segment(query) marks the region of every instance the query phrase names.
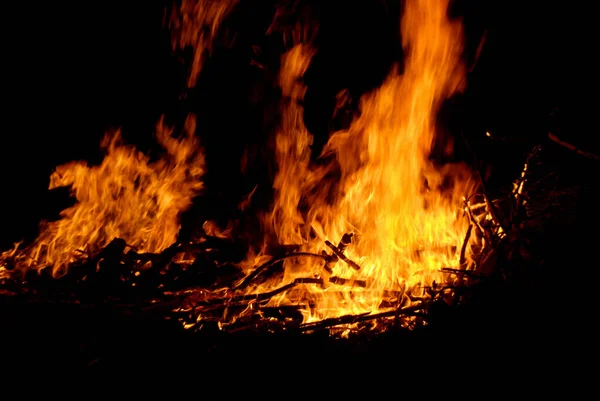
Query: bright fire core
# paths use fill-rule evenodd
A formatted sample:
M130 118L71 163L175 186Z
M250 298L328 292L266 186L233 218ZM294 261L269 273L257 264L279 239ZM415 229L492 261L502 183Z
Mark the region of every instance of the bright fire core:
M346 130L332 134L321 156L323 161L317 165L311 163L312 136L303 124L303 110L300 104L306 89L299 80L307 69L315 52L311 39L316 35L303 29L294 33L290 48L282 57L279 83L285 100L281 106L281 123L276 136L276 157L278 171L274 180L275 195L271 211L262 217L265 248L252 250L242 266L248 275L259 264L272 258L266 251L269 242L298 245L301 252L317 254L332 253L330 245L343 249L350 263L340 257L327 263L317 258L289 258L284 261L284 276L244 287L243 292L258 293L271 291L299 278L318 278L322 283L299 285L271 299L270 305L301 304L306 306L306 322L353 313L374 312L393 294L398 304L411 302L406 294L420 292L424 287L453 279L440 271L444 267L458 267L460 249L468 222L462 216L462 199L472 188L471 174L464 165L435 165L429 158L436 135L436 118L443 101L464 88L465 72L462 60L463 35L460 21L452 21L447 17L448 0L407 0L403 12L400 31L405 56L403 69L394 68L379 89L362 97L360 114ZM163 126L159 130L159 139L168 152L163 160L153 163L136 151L113 141L107 142L108 155L100 167L91 167L78 163L60 166L53 177L52 186L71 185L79 203L63 212L62 219L47 226L31 246L3 253L3 258L15 259L23 270L51 264L56 272L64 268L83 252L103 248L116 236L144 251L160 252L175 241L179 226L178 215L188 207L203 185L204 158L192 132L195 128L190 119L187 135L177 141ZM184 1L179 15L181 36L176 43L196 46L190 85L195 84L203 56L210 48L207 32L214 36L222 20L237 1ZM193 23L211 26L211 30L189 29Z
M360 269L340 260L327 270L313 260L286 260L284 283L300 277L322 277L324 286L307 286L284 295L274 302L304 301L311 304L309 320L377 310L388 293L404 294L407 289L444 283L449 278L440 272L441 267L458 267L458 256L467 222L461 218L462 198L470 189L470 174L463 165L436 166L428 159L435 139L436 115L443 101L464 87L465 72L462 60L462 26L447 17L448 0L416 0L406 1L401 26L401 36L406 59L402 75L394 68L380 88L361 100L361 114L346 131L333 133L323 153L333 162L313 168L309 163L312 138L302 123L302 110L294 101L282 108L283 122L276 139L279 171L275 180L276 196L272 212L265 220L266 225L282 244L303 244L302 251L321 253L326 240L336 246L347 232L355 235L344 254L359 265ZM308 66L313 52L308 43L298 43L282 58L281 85L284 94L295 99L302 97L304 89L297 82ZM335 182L326 182L333 176L341 177ZM335 285L345 280L345 286Z

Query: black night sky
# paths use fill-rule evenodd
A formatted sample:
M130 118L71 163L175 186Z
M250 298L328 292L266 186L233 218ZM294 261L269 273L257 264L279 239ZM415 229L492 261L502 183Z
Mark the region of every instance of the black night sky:
M49 174L56 165L75 159L100 161L99 142L105 130L122 126L125 139L145 150L152 150L154 125L162 113L171 121L181 121L189 110L198 114L201 137L208 156L207 190L226 194L234 202L261 180L268 180L268 164L257 162L254 177L240 177L239 160L245 147L264 148L273 117L279 94L273 84L282 47L277 38L266 39L263 33L271 21L274 1L243 0L224 24L239 35L231 48L218 48L206 63L197 87L183 101L180 96L185 91L185 67L172 52L168 30L161 25L166 1L106 1L71 4L10 5L10 12L4 13L3 62L8 72L3 73L2 139L0 143L3 205L0 215L3 247L22 237L31 238L41 218L52 218L64 205L64 196L46 192ZM556 123L550 116L554 108L561 110L561 130L576 141L586 141L586 124L592 120L576 91L590 88L585 67L589 52L589 35L584 12L544 2L529 2L526 8L520 2L457 0L451 13L463 16L467 37L466 59L471 62L481 35L488 34L480 59L469 77L467 93L452 100L448 121L454 131L460 131L477 147L481 159L492 161L503 158L505 149L515 151L514 142L486 145L483 133L488 129L498 136L526 141L516 149L528 149ZM316 137L316 148L327 138L333 96L340 90L347 87L355 98L379 85L393 62L402 60L397 24L400 5L393 1L309 1L320 24L319 50L305 78L308 87L305 110L306 124ZM269 67L260 70L250 64L253 46L261 46L260 62ZM511 154L519 160L521 152Z

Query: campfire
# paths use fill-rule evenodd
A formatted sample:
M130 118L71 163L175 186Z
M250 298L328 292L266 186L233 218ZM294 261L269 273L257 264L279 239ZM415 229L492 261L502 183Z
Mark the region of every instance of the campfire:
M161 118L154 135L163 152L159 156L146 154L124 140L119 130L107 133L101 144L105 158L98 164L76 161L58 166L51 175L49 189L68 187L76 202L62 211L58 220L41 223L38 237L30 243L18 243L0 255L0 281L4 295L75 303L108 302L118 308L140 307L146 314L176 321L188 331L218 330L231 333L255 331L311 333L324 330L335 337L426 327L434 305L456 306L469 302L469 290L490 277L507 276L499 262L526 255L521 243L523 229L537 220L550 194L536 192L541 184L539 165L545 148L536 144L521 162L522 171L499 191L487 191L485 174L474 161L452 161L454 141L440 133L438 117L444 102L466 89L468 66L464 58L464 34L461 20L449 16L449 0L405 1L399 24L404 63L393 66L381 86L361 96L359 111L343 129L331 131L323 150L317 153L314 136L305 125L303 104L307 88L302 79L318 51L319 24L299 2L281 2L265 35L278 37L284 45L277 81L281 94L271 156L276 167L271 183L273 196L265 210L255 206L259 184L240 201L236 212L226 223L209 219L199 223L190 236L181 236L182 215L212 190L203 180L210 168L202 141L202 129L193 113L173 124ZM243 0L184 0L167 13L166 23L172 31L174 53L188 51L187 88L196 88L205 63L211 56L224 22ZM334 114L345 112L353 100L346 89L338 94ZM434 157L434 149L443 155L442 159Z

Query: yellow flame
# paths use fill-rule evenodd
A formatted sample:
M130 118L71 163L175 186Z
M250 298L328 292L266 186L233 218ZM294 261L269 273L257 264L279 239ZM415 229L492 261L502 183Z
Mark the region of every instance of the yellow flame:
M470 172L462 165L436 166L428 159L435 136L435 119L442 102L465 86L465 70L462 60L462 28L460 22L447 19L448 0L408 0L405 4L401 27L405 64L402 74L395 68L379 89L363 97L360 115L346 131L333 133L324 150L324 159L333 161L315 166L310 163L312 137L303 124L302 99L306 89L298 80L306 71L315 52L306 31L293 32L290 39L296 42L282 57L280 84L284 98L281 125L276 138L276 156L279 169L274 182L276 194L271 212L264 219L267 237L274 237L278 244L299 244L303 251L315 254L332 250L322 245L327 241L335 248L347 247L343 254L361 267L339 259L325 268L319 259L288 259L285 264L284 283L300 278L320 278L323 286L312 284L300 285L272 299L271 303L302 303L308 306L307 321L353 313L375 311L391 293L398 303L406 298L406 292L449 279L439 271L444 266L456 266L466 224L460 217L463 195L470 191ZM21 253L16 248L1 255L0 260L15 260L20 268L40 268L50 264L56 276L84 252L98 251L117 236L143 252L160 252L175 241L179 230L178 217L202 188L204 158L194 134L195 120L189 118L183 138L175 139L161 121L158 126L157 140L166 150L165 157L155 162L132 147L123 145L117 132L102 142L108 153L100 166L89 166L79 161L60 166L52 176L50 187L71 186L78 203L62 212L62 220L46 224L38 238ZM174 46L193 46L195 53L188 84L195 85L206 49L210 51L212 39L224 18L238 0L184 0L173 27L177 34ZM281 280L272 280L249 290L262 293L281 285ZM246 267L267 259L266 248L255 257L249 255ZM204 227L207 232L227 236L208 222ZM344 243L346 233L354 233L352 244Z
M189 207L193 199L203 187L202 177L205 169L204 155L195 136L196 123L194 116L189 115L184 127L184 137L177 139L172 137L173 131L165 126L163 120L159 121L157 129L157 141L165 150L163 157L155 162L131 146L123 145L119 131L106 136L102 142L107 154L100 166L89 166L83 162L73 162L57 167L50 180L50 189L69 185L77 200L75 205L61 212L61 220L43 224L39 235L35 241L23 249L19 249L20 243L13 249L0 254L0 278L9 276L7 268L9 264L18 270L42 269L50 265L54 276L63 274L68 266L86 254L94 254L105 246L114 238L121 238L140 252L159 252L175 242L179 231L179 215ZM235 5L238 0L182 0L179 8L174 10L169 21L172 32L172 49L191 47L194 54L188 78L188 86L194 86L201 70L205 52L212 50L212 42L223 20Z
M38 238L21 253L12 250L3 254L3 258L18 256L18 267L40 269L51 265L55 276L64 273L69 264L81 258L82 254L93 254L104 247L115 238L122 238L131 246L143 252L159 252L175 242L179 231L179 214L190 206L192 199L203 187L202 178L204 171L204 156L195 137L195 120L191 115L185 123L185 136L179 139L172 137L173 130L166 127L161 119L157 127L157 140L166 152L159 160L153 161L133 147L122 144L120 132L104 137L102 145L106 150L106 155L100 166L89 166L84 162L71 162L57 167L50 179L50 189L66 186L70 186L77 203L61 212L61 219L44 224Z
M284 100L282 107L282 120L280 129L276 137L276 156L279 169L274 181L274 186L276 194L273 212L268 218L268 224L280 240L293 240L302 236L296 231L303 226L303 220L298 210L303 193L304 186L302 180L307 177L313 138L304 125L303 120L303 110L299 103L303 99L306 88L298 80L306 71L315 52L309 44L297 44L282 56L282 63L280 77L280 83Z
M311 137L302 123L302 109L293 102L285 104L281 129L277 136L277 155L279 171L275 180L276 196L272 211L265 221L281 244L302 244L302 251L320 253L326 240L336 246L345 233L355 233L354 242L344 254L361 266L359 271L340 260L333 266L333 272L327 272L318 261L287 260L284 279L288 282L299 277L322 277L326 288L310 285L288 292L272 302L305 302L310 304L310 320L375 310L386 293L402 293L405 289L446 281L439 269L446 266L456 266L466 223L460 216L462 197L471 186L470 174L463 165L448 165L438 169L428 158L435 138L435 119L442 102L464 87L465 70L462 60L462 28L460 22L447 19L448 0L413 0L406 2L401 27L401 34L406 57L402 76L394 68L380 89L362 98L361 113L348 130L333 134L324 150L325 154L335 156L334 162L324 167L309 166ZM282 91L295 99L304 94L296 79L306 70L312 54L306 45L297 45L283 57L281 77ZM358 289L336 285L342 283L346 284L360 284ZM254 291L263 291L275 283L266 283ZM327 178L338 175L339 179Z

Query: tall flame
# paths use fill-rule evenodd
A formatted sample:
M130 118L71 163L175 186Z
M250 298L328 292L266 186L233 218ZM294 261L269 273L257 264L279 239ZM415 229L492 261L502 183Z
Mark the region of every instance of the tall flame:
M300 79L306 71L315 52L309 31L302 29L292 34L293 45L281 58L280 83L283 96L281 125L276 137L277 175L274 180L275 196L272 209L263 219L268 242L298 245L302 251L328 259L327 265L313 259L290 258L285 260L283 281L290 282L298 278L313 278L270 299L275 304L290 302L307 304L308 321L347 314L374 311L390 293L400 302L426 286L450 280L439 269L456 265L466 223L461 217L462 197L472 186L469 171L462 165L436 166L429 158L436 135L436 116L444 100L463 89L465 82L465 70L462 59L462 24L447 18L448 0L407 0L400 27L406 62L402 73L395 67L380 88L362 98L360 115L347 130L334 133L325 147L319 165L311 164L312 136L304 126L302 102L306 89ZM134 148L122 144L118 133L103 140L107 155L100 166L89 166L79 161L60 166L52 176L50 187L71 186L78 203L62 212L62 220L47 223L33 244L21 251L16 248L0 255L0 276L3 260L12 259L22 268L41 268L50 265L57 276L83 252L95 253L117 236L143 252L159 252L175 242L179 229L178 215L187 208L203 186L204 156L194 135L196 121L190 116L186 122L184 138L175 139L161 121L158 126L157 139L166 151L166 155L155 163ZM209 50L216 31L238 0L182 0L181 10L174 17L174 46L193 46L194 54L188 85L195 86L205 50ZM257 285L248 291L265 292L281 284L272 280ZM254 256L249 255L246 266L268 256L268 246ZM337 252L337 258L323 255L324 243Z
M281 124L276 136L276 159L279 169L274 181L275 196L273 211L266 219L268 226L268 232L275 233L277 238L284 241L289 240L293 241L300 236L298 230L303 226L303 219L299 211L300 203L303 197L304 185L303 180L309 177L310 172L309 167L313 137L306 128L303 121L304 116L302 104L307 87L300 80L308 68L315 51L310 42L315 33L311 31L311 26L298 24L292 35L293 47L282 55L279 81L283 99L281 107Z
M326 289L315 286L284 295L276 301L307 299L313 304L311 320L377 309L385 291L396 291L443 282L442 267L456 265L465 226L460 218L461 200L471 183L466 167L451 164L438 169L429 159L435 136L436 115L443 101L464 87L465 70L462 60L462 30L460 22L448 20L447 14L448 0L412 0L406 2L401 27L405 64L402 76L395 68L380 88L362 99L361 114L347 130L332 135L323 153L335 161L323 167L308 166L311 138L302 124L301 109L288 107L283 117L282 128L277 137L278 174L275 183L277 197L267 221L276 233L279 243L302 244L304 252L322 252L324 240L336 245L346 233L355 233L355 240L345 254L360 265L359 271L340 260L329 273L316 261L287 260L285 271L286 279L318 276L326 279ZM300 44L287 53L282 66L281 79L284 93L302 94L296 79L306 68L311 54ZM342 276L346 283L360 283L361 291L337 286Z
M195 137L195 119L190 116L185 125L185 136L179 139L172 137L173 130L166 127L161 119L157 128L157 141L165 149L165 154L155 162L131 146L123 145L119 132L106 136L101 144L106 150L106 155L100 166L89 166L84 162L72 162L59 166L51 176L49 189L66 186L70 186L77 201L73 206L62 211L60 220L46 223L35 241L22 253L17 253L13 250L3 256L19 256L19 267L42 268L52 265L53 275L63 274L70 263L80 259L82 254L93 254L104 247L115 238L121 238L129 245L145 252L160 252L175 242L179 231L179 214L190 206L193 198L203 187L202 177L204 173L204 156Z

